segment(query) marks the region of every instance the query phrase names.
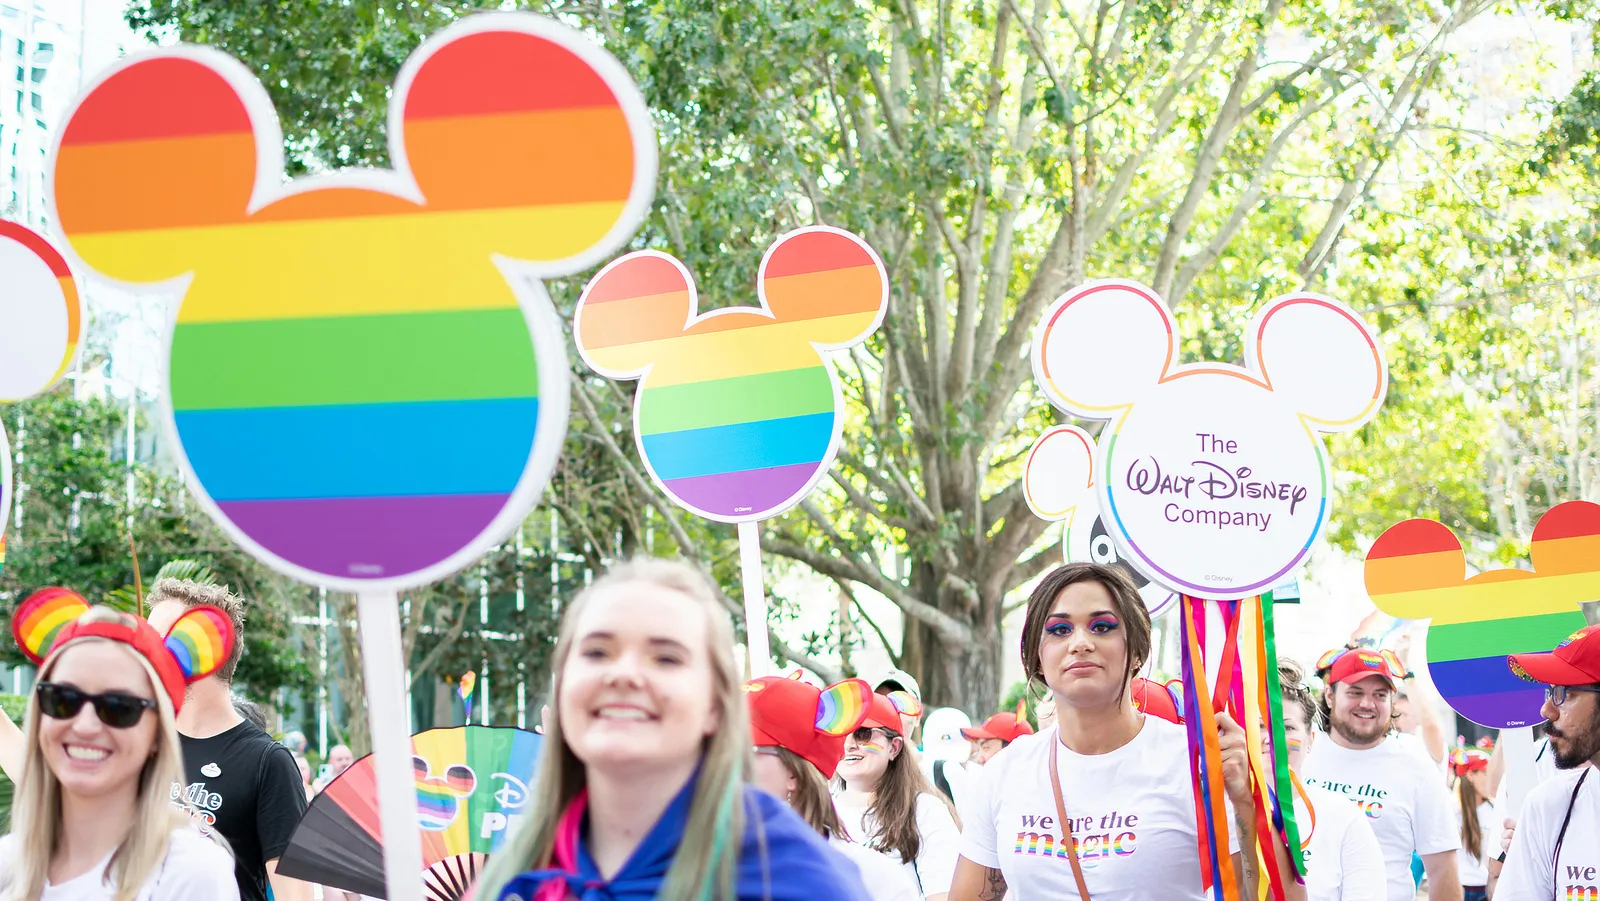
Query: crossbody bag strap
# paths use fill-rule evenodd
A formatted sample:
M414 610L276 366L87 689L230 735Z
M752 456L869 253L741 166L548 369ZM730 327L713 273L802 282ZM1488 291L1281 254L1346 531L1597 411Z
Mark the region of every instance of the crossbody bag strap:
M1078 856L1073 834L1066 810L1058 772L1058 749L1056 745L1059 741L1058 736L1051 736L1048 768L1062 833L1062 842L1065 846L1081 901L1090 901L1090 896Z
M1567 832L1572 818L1576 803L1585 781L1590 772L1590 768L1585 767L1574 788L1563 820L1555 842L1551 861L1553 878L1553 883L1559 881L1559 859ZM1553 887L1557 895L1559 894L1559 885Z

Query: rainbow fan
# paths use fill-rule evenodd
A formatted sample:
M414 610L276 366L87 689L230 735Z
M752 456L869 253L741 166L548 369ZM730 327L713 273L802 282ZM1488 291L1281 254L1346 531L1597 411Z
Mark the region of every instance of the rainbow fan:
M423 844L423 880L429 901L458 901L473 882L488 856L496 851L525 811L542 737L526 730L502 727L464 726L429 730L411 737L418 806L417 821ZM359 759L314 799L278 863L278 872L297 879L356 892L374 898L385 898L383 835L378 816L376 776L371 755Z

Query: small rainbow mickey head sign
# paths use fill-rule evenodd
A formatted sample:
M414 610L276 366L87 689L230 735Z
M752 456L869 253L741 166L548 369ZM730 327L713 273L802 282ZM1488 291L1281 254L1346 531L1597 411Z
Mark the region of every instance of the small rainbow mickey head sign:
M1365 559L1365 587L1377 608L1401 619L1431 619L1425 643L1430 677L1451 708L1468 719L1489 728L1513 728L1539 723L1544 690L1519 677L1509 666L1508 654L1546 652L1587 623L1580 604L1600 598L1600 504L1572 500L1549 509L1535 526L1529 551L1533 570L1501 569L1466 577L1466 558L1460 541L1448 527L1434 520L1414 519L1392 525L1374 542Z
M181 299L168 340L169 421L190 486L228 534L265 562L300 580L356 592L394 591L427 583L469 563L515 528L538 498L560 453L569 399L561 326L538 280L591 267L630 236L649 205L656 169L655 140L642 97L614 58L573 30L528 13L469 16L429 39L408 58L393 89L388 126L392 171L346 171L283 182L282 135L266 91L240 63L211 49L182 46L130 57L97 79L71 109L54 150L52 187L57 219L78 257L103 276Z
M1256 314L1245 334L1245 364L1179 364L1176 328L1166 305L1153 291L1132 281L1091 281L1058 299L1044 315L1031 350L1036 380L1048 398L1060 408L1082 418L1111 420L1100 438L1096 480L1102 518L1126 559L1153 579L1180 593L1215 600L1238 600L1270 590L1304 560L1327 519L1328 468L1320 434L1354 430L1376 413L1387 390L1387 369L1375 336L1349 307L1325 297L1301 293L1276 298Z
M0 403L14 402L40 394L60 381L76 357L81 340L83 314L81 298L65 259L46 239L20 224L0 219ZM0 536L4 535L12 501L12 460L5 428L0 422ZM3 539L0 539L0 561L3 561Z
M574 320L578 347L587 365L608 378L641 380L634 407L636 443L653 478L667 495L695 514L724 523L754 522L773 516L801 500L825 474L836 452L842 429L842 397L835 373L820 351L845 349L868 338L881 323L888 301L888 278L879 256L859 236L819 225L784 234L766 251L757 276L759 307L730 307L699 314L694 284L686 268L672 256L656 251L635 252L608 264L585 288Z
M447 767L443 776L432 776L430 762L420 756L412 756L417 791L419 827L425 831L442 832L450 828L459 815L462 800L470 797L476 789L477 779L472 767L462 764L453 764Z

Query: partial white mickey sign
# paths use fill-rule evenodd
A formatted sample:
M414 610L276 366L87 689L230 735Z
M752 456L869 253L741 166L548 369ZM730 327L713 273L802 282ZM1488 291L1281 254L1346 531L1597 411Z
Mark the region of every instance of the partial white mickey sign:
M1165 303L1150 289L1128 280L1090 282L1059 298L1046 313L1035 336L1032 355L1036 380L1054 404L1075 416L1111 421L1100 437L1095 489L1105 525L1127 562L1175 592L1216 600L1236 600L1265 592L1303 562L1328 519L1329 475L1321 434L1353 430L1375 415L1387 390L1387 370L1376 336L1355 313L1339 301L1312 294L1285 295L1268 303L1252 320L1245 336L1245 364L1178 364L1176 329Z

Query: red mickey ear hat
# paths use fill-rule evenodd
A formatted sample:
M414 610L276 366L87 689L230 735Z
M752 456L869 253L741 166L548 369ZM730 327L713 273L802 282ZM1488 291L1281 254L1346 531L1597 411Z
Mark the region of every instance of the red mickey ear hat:
M141 617L119 612L115 621L84 621L82 616L92 608L81 596L65 588L45 588L32 595L19 606L12 620L12 633L21 651L36 664L42 664L51 654L76 638L97 637L127 644L147 660L156 671L176 713L181 708L187 684L209 676L226 662L237 640L230 616L219 608L208 605L188 609L163 636Z
M824 690L794 679L769 676L751 680L744 685L751 720L753 744L758 747L782 747L810 762L827 778L832 778L843 755L845 737L863 723L874 695L868 683L859 679L844 680Z

